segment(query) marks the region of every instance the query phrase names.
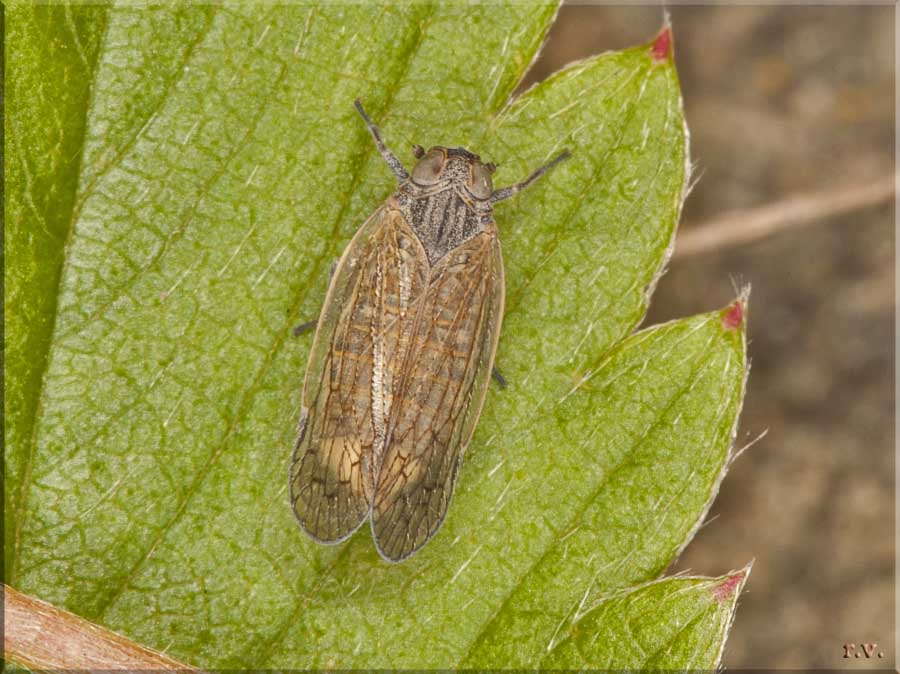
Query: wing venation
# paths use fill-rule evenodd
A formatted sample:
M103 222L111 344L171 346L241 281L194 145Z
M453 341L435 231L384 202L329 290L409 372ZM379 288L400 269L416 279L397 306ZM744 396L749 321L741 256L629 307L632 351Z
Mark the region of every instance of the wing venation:
M470 440L487 391L503 312L503 272L499 244L493 228L476 236L449 253L435 266L419 301L388 424L385 450L376 475L371 527L378 549L384 557L397 562L415 552L438 530L446 514L460 460Z
M380 459L393 396L394 384L409 339L415 307L414 298L421 294L429 269L425 252L399 212L385 204L374 213L353 238L335 268L312 347L303 392L304 417L292 457L290 484L292 507L302 527L319 542L336 543L350 536L369 515L374 487L375 468Z

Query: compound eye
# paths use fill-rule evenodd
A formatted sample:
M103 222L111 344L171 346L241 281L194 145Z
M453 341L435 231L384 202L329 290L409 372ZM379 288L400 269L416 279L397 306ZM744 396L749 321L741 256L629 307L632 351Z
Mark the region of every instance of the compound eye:
M446 158L444 152L438 149L433 148L426 153L415 166L412 173L412 179L415 184L422 186L428 186L433 185L439 182Z
M486 200L490 198L493 192L491 173L489 166L477 162L472 164L469 186L467 186L470 193L476 198L480 200Z

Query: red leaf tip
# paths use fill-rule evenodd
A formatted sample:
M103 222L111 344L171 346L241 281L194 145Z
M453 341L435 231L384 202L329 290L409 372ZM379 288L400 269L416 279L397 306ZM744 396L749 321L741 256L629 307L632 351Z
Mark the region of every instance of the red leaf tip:
M724 310L722 317L722 325L725 330L732 331L739 329L743 325L745 311L743 299L737 299L731 306Z
M672 35L671 26L666 24L661 30L652 42L650 49L651 57L655 63L659 63L667 61L671 58L672 48Z
M724 602L730 600L740 588L748 575L749 569L743 569L728 576L723 580L712 588L713 597L720 602Z

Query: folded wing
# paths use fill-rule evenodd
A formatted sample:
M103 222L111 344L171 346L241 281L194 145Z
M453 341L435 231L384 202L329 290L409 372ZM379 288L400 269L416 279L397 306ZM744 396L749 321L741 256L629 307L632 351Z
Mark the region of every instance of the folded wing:
M412 554L437 531L446 514L461 456L470 440L488 388L503 310L503 274L501 253L493 226L452 251L434 267L418 305L410 343L397 384L387 430L386 447L375 478L374 501L372 505L372 531L381 555L396 562Z
M370 511L376 468L380 460L395 385L409 339L415 312L414 298L421 296L428 272L427 255L399 212L384 205L364 224L348 246L335 269L313 343L303 393L304 413L292 459L290 482L292 507L302 527L316 540L331 544L345 539L359 527Z

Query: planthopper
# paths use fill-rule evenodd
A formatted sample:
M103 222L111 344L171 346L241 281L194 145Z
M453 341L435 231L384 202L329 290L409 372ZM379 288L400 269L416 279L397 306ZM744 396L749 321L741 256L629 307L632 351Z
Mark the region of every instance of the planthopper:
M463 148L414 146L417 163L410 174L385 144L358 100L355 104L382 155L399 182L398 188L360 227L334 267L312 346L302 394L303 408L290 468L291 505L302 528L317 541L330 544L344 541L368 519L377 549L386 560L397 562L414 553L436 533L446 515L461 459L476 427L491 377L504 308L504 273L497 227L492 214L493 205L516 194L569 155L565 151L520 183L494 191L491 178L496 166Z

